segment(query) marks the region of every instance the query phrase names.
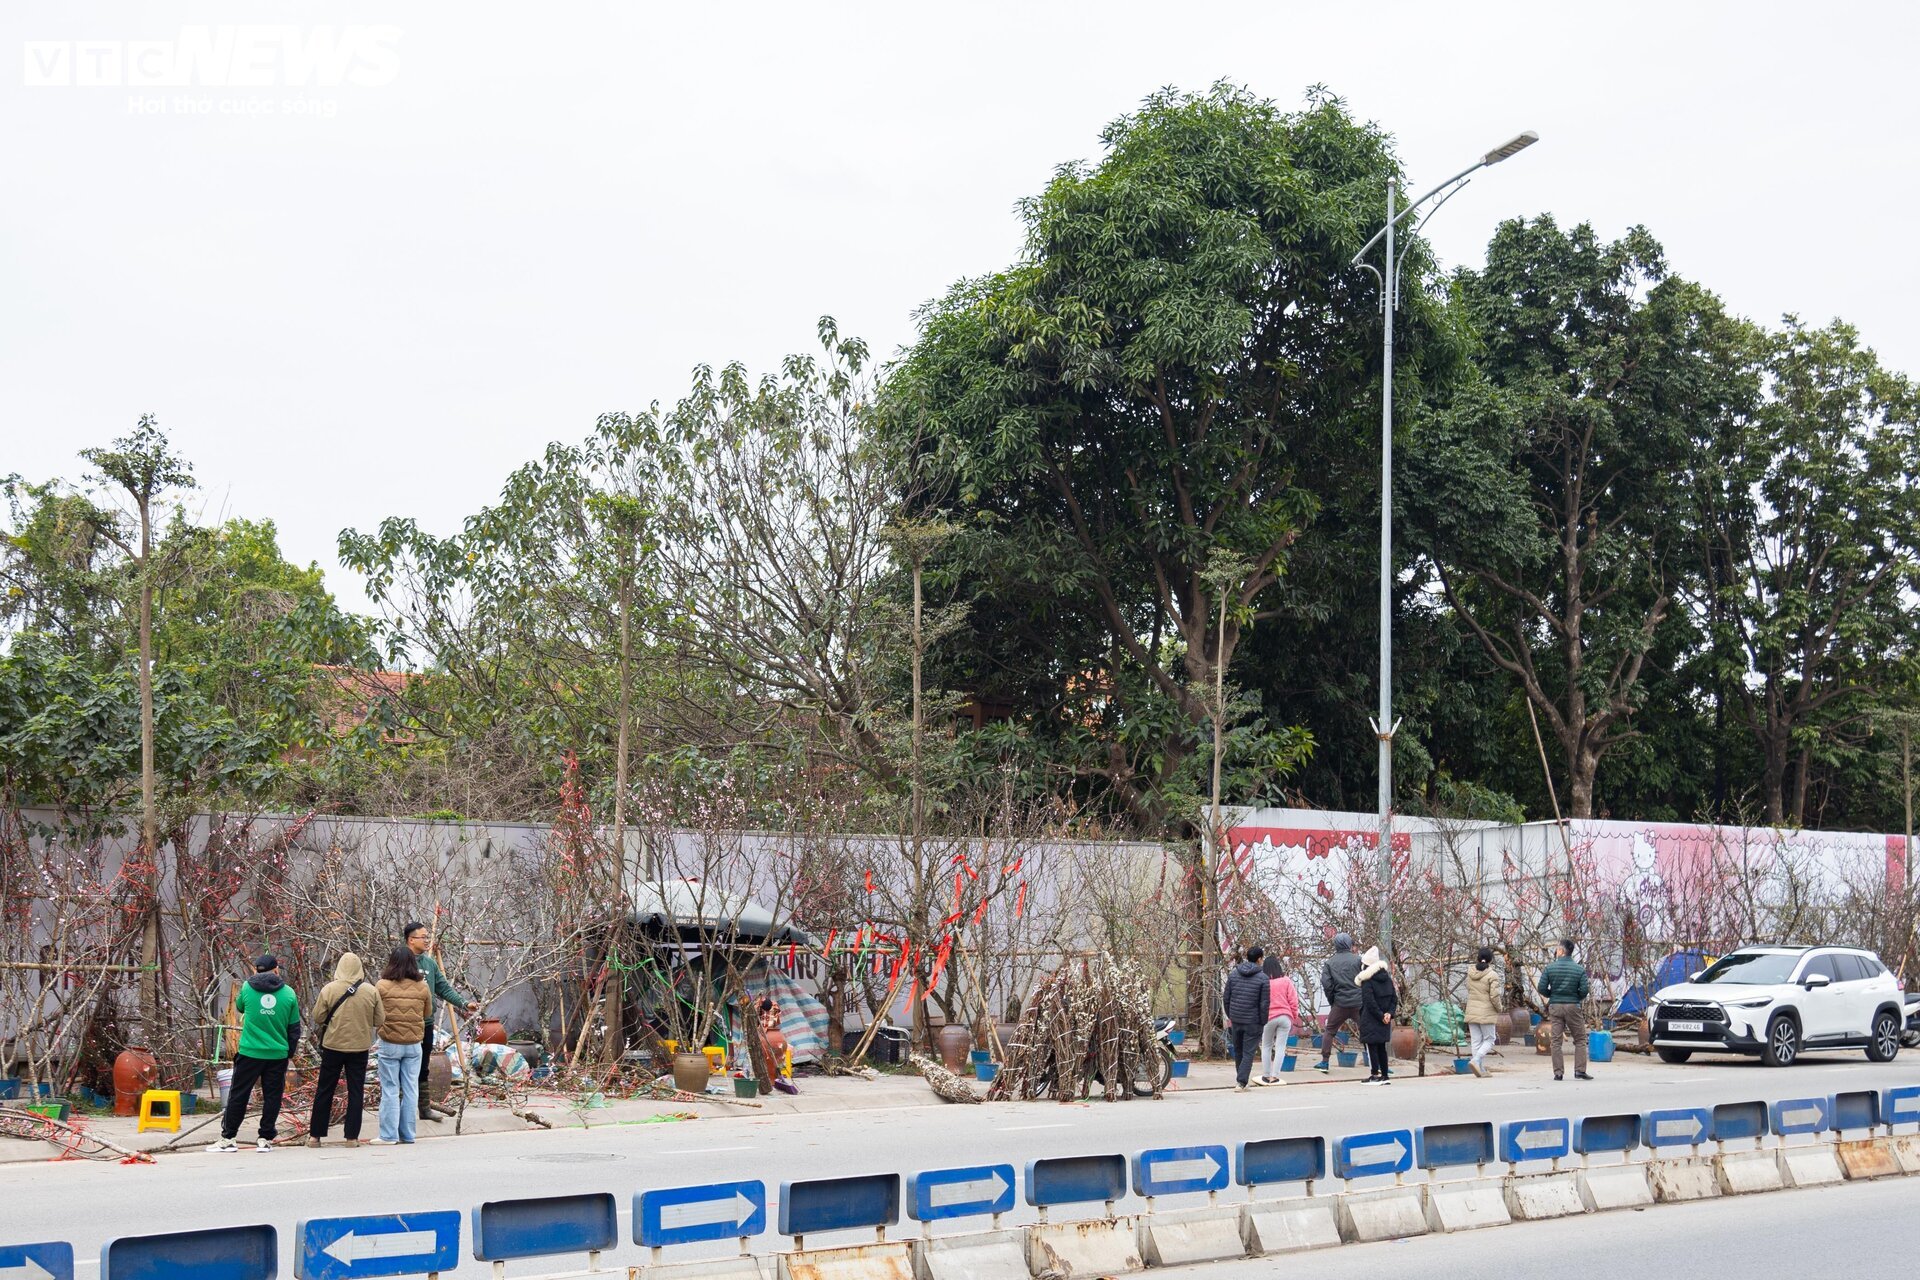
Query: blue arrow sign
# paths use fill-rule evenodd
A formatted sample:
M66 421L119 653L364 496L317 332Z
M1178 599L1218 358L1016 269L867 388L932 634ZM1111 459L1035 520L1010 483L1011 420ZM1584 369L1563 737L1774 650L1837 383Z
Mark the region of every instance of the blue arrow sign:
M1904 1086L1883 1090L1881 1107L1883 1122L1889 1126L1906 1123L1920 1123L1920 1086Z
M777 1228L782 1235L801 1236L830 1231L884 1227L900 1221L901 1181L899 1174L878 1174L782 1183Z
M272 1226L260 1225L119 1238L108 1243L102 1253L101 1280L276 1280L278 1261L277 1231Z
M1835 1132L1877 1127L1880 1122L1879 1095L1873 1091L1851 1091L1832 1094L1830 1112Z
M305 1220L295 1230L300 1244L294 1261L297 1280L359 1280L363 1277L391 1277L453 1270L458 1266L461 1214L456 1211Z
M1012 1164L995 1165L928 1171L910 1176L907 1185L907 1211L914 1220L926 1222L981 1215L997 1215L1011 1211L1015 1202L1016 1175Z
M646 1191L635 1197L633 1213L633 1242L649 1248L743 1238L766 1231L766 1194L763 1182L752 1180Z
M1116 1154L1039 1159L1028 1163L1026 1172L1025 1193L1027 1204L1036 1207L1066 1204L1107 1202L1123 1198L1127 1185L1127 1160Z
M1251 1186L1318 1180L1326 1177L1327 1161L1325 1138L1315 1136L1254 1141L1240 1144L1236 1152L1236 1178L1240 1185Z
M1499 1153L1502 1160L1514 1164L1535 1160L1554 1160L1568 1157L1572 1148L1570 1121L1565 1118L1543 1118L1503 1123L1499 1133Z
M1821 1133L1829 1129L1829 1100L1823 1097L1776 1101L1771 1108L1771 1123L1773 1132L1780 1136Z
M1406 1172L1411 1168L1415 1144L1410 1130L1405 1129L1342 1137L1336 1142L1335 1169L1338 1176L1347 1179Z
M1655 1148L1686 1145L1697 1145L1707 1139L1711 1131L1711 1114L1707 1108L1681 1108L1650 1111L1646 1114L1643 1124L1643 1141L1649 1146Z
M1494 1135L1491 1123L1479 1122L1425 1126L1416 1131L1416 1161L1421 1168L1430 1170L1483 1164L1494 1157Z
M614 1196L608 1193L485 1202L471 1210L473 1254L477 1261L497 1261L612 1249L618 1241L617 1214Z
M62 1241L35 1244L0 1247L0 1280L74 1280L74 1252L71 1245Z
M1221 1145L1146 1150L1137 1154L1133 1166L1133 1187L1136 1195L1148 1198L1169 1195L1218 1191L1226 1188L1230 1168L1227 1150Z

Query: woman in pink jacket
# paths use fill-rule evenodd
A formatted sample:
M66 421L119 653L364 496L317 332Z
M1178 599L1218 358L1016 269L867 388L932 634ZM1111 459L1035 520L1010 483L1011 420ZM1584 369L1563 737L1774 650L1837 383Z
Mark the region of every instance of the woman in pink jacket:
M1286 1052L1286 1042L1300 1018L1298 992L1278 952L1270 952L1263 966L1269 978L1269 1015L1262 1033L1263 1071L1257 1082L1263 1085L1277 1085L1285 1083L1279 1073L1280 1060Z

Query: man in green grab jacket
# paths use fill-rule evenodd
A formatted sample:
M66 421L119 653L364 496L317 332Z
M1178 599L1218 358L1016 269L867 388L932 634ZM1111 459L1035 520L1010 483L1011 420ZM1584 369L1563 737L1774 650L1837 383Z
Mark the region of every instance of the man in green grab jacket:
M471 1006L448 982L435 956L430 953L433 939L428 926L419 922L410 922L404 927L403 942L414 954L429 994L429 1008L422 1048L418 1097L418 1111L421 1119L439 1122L442 1117L432 1109L429 1099L429 1083L437 1014L433 1001L437 999L445 1001L464 1013L470 1011Z
M264 954L254 961L255 975L242 987L234 1004L240 1018L240 1032L232 1067L232 1075L221 1123L221 1138L210 1150L221 1154L238 1150L236 1139L257 1082L262 1088L262 1107L257 1150L270 1151L277 1132L276 1124L283 1097L288 1061L298 1046L302 1029L296 995L279 975L277 957Z
M1559 942L1556 958L1545 967L1537 984L1537 991L1548 1000L1547 1026L1550 1038L1552 1063L1555 1081L1564 1079L1563 1043L1570 1035L1574 1041L1575 1079L1592 1080L1587 1071L1588 1049L1584 1002L1589 997L1590 985L1587 970L1572 958L1576 944L1568 938Z

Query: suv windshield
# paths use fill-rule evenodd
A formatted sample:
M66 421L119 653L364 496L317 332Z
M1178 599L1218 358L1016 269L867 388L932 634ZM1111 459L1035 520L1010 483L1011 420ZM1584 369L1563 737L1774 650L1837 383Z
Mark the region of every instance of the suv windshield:
M1796 953L1738 952L1721 957L1696 980L1701 983L1712 983L1746 985L1771 985L1787 983L1801 957Z

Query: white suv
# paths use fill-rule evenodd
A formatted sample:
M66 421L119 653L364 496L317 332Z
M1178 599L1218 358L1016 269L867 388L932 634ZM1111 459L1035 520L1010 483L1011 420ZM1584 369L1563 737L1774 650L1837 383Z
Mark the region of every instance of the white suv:
M1898 1052L1906 1016L1899 983L1872 952L1852 948L1754 946L1735 949L1686 982L1657 990L1651 1010L1653 1042L1664 1062L1683 1063L1696 1051L1757 1054L1767 1066L1790 1066L1802 1052L1836 1048L1864 1048L1870 1061L1890 1062Z

